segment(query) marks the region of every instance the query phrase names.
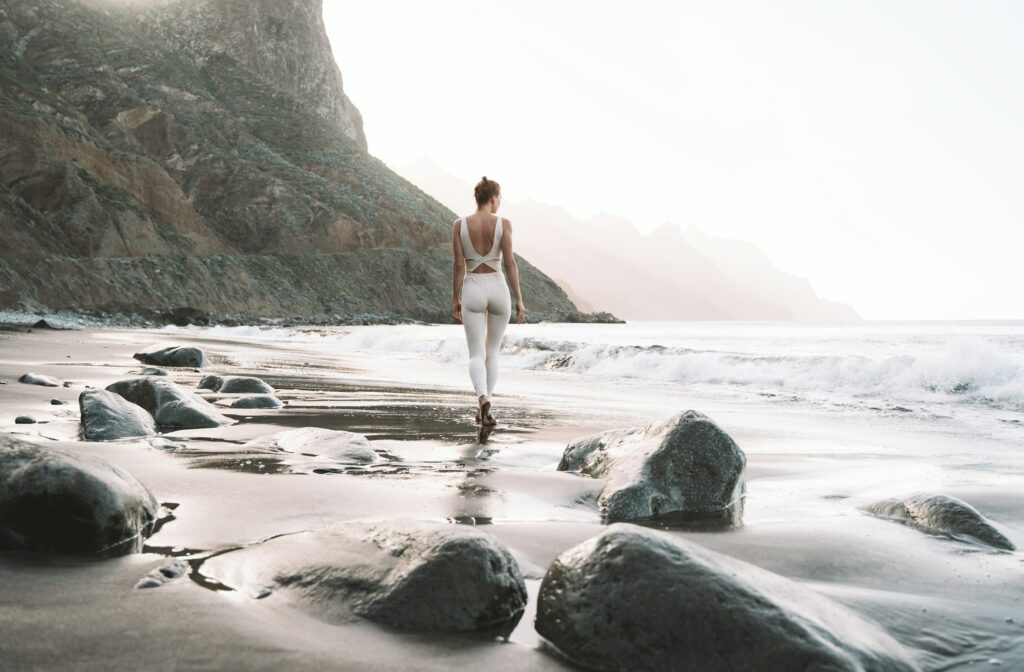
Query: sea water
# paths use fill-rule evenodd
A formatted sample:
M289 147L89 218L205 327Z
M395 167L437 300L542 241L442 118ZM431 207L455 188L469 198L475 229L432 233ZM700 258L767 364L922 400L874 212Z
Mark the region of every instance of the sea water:
M566 373L606 384L621 380L653 381L686 387L695 393L815 407L840 413L873 414L931 421L936 425L1010 441L1024 447L1024 321L865 321L859 322L691 321L669 322L639 321L622 324L571 324L563 323L509 324L503 343L499 366L548 372L553 378ZM462 367L468 351L462 326L455 324L278 328L256 327L202 327L204 335L214 338L256 339L337 351L430 359ZM173 332L183 328L169 326L162 329Z

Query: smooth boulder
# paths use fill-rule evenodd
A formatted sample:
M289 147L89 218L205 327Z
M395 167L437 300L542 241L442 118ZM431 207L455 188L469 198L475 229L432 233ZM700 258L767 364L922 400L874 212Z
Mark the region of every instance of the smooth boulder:
M167 371L158 367L145 367L140 371L139 375L144 375L165 376L169 375Z
M105 389L120 395L130 402L139 405L153 416L158 427L165 429L179 429L208 428L232 424L236 421L223 415L211 404L194 393L165 378L152 376L141 376L119 380L110 384Z
M255 394L239 397L230 404L230 408L253 409L270 409L281 408L283 405L282 401L272 394Z
M340 462L363 465L376 463L384 459L372 448L369 440L363 435L347 431L313 427L307 427L281 431L276 433L255 438L246 443L244 448L260 450L279 450L287 452L328 457Z
M153 531L159 507L151 492L128 473L98 457L42 446L0 433L0 549L115 556L141 551L144 540Z
M828 672L907 672L920 669L902 646L874 624L837 603L789 579L670 534L627 523L617 523L558 556L547 569L538 594L535 630L562 654L586 669L603 670L734 672L738 670L802 670Z
M265 542L213 557L202 565L200 572L251 596L282 599L314 617L330 623L345 623L361 618L398 628L426 631L472 631L496 629L508 634L521 617L528 597L518 565L507 549L493 536L469 526L413 521L362 522L347 521L319 529L276 537Z
M30 373L24 374L18 378L18 382L42 386L55 387L60 387L60 381L54 377L43 374Z
M92 441L108 441L131 437L141 437L152 436L156 434L155 420L149 412L140 406L111 391L92 388L84 391L79 396L82 438Z
M1016 550L1015 544L998 531L982 514L963 500L947 495L927 493L918 493L907 497L886 499L863 507L864 511L878 517L898 521L932 534L939 534L974 543L979 543L1005 550Z
M592 477L606 479L606 484L598 499L598 504L605 522L634 520L673 514L690 514L737 519L742 511L742 499L745 489L743 474L746 462L745 455L732 438L707 416L697 411L687 410L645 427L605 431L569 442L558 467L560 471L576 471Z
M249 393L272 394L275 390L264 381L256 377L246 376L223 376L211 374L204 376L196 388L221 393Z
M157 346L137 353L132 356L143 363L159 366L202 368L207 363L204 353L200 348L192 346Z

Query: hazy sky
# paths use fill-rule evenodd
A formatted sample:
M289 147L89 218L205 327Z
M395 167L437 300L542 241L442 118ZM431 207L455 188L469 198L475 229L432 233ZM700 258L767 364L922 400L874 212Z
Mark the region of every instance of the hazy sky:
M444 169L471 183L484 174L499 181L508 201L531 198L563 206L580 219L603 211L629 218L644 232L666 221L756 243L779 268L807 277L821 297L850 303L867 319L1024 318L1024 2L958 1L669 2L386 0L355 2L324 0L325 21L349 96L363 114L370 152L395 169L427 155ZM469 193L465 213L475 208Z

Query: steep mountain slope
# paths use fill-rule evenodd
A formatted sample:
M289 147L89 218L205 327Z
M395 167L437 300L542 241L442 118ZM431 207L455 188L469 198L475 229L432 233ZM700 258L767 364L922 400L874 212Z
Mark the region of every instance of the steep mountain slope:
M318 316L327 321L365 314L450 322L450 224L456 215L367 153L360 115L346 96L322 24L320 0L88 0L0 1L0 307L73 308L129 312L189 306L220 316ZM532 319L586 319L552 280L517 256Z
M666 223L645 236L628 220L608 214L596 215L584 221L576 220L566 209L532 200L517 203L505 202L502 210L516 223L516 248L561 284L580 308L607 310L625 319L650 320L860 320L851 306L819 298L808 281L778 269L753 244L705 235L692 228L684 234L676 224ZM472 187L444 171L427 157L397 169L400 173L451 207L464 206Z

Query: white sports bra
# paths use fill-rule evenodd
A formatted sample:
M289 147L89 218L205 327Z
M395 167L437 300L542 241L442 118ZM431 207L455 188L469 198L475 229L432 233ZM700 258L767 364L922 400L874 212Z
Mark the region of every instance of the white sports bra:
M496 271L500 271L500 263L501 257L500 242L502 234L502 217L498 215L492 247L485 256L479 255L473 246L469 236L465 218L460 218L460 234L464 256L467 263L467 271L472 272L481 264L485 264Z

